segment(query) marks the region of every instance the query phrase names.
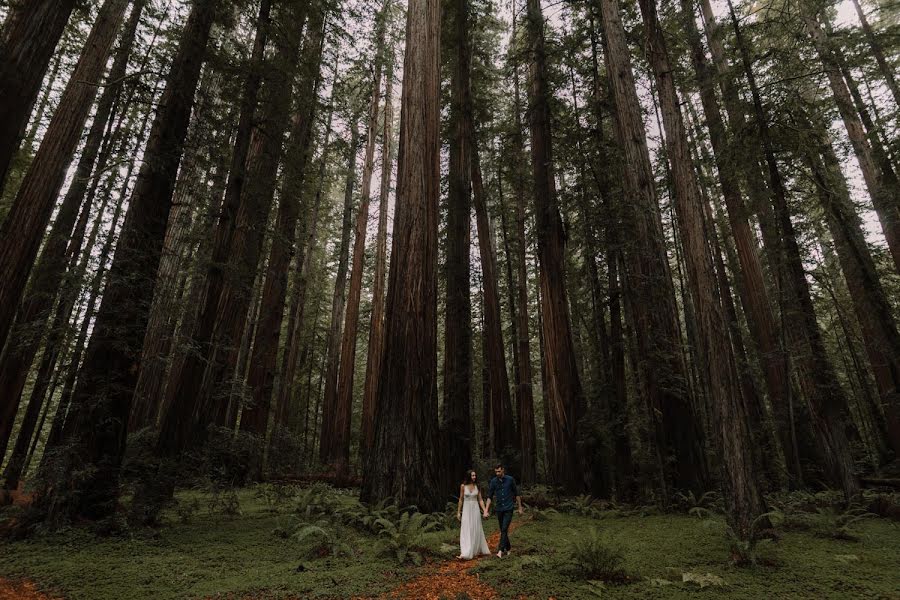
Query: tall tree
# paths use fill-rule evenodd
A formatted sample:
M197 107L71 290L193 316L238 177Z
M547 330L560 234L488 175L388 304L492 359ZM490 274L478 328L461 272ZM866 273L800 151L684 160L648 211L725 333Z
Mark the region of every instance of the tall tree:
M309 155L317 103L324 38L324 23L316 17L311 17L302 52L301 65L302 71L296 110L285 156L285 163L275 231L272 240L261 301L260 318L252 343L253 353L249 360L248 386L250 387L251 401L244 409L241 419L241 429L265 436L269 419L271 398L274 387L278 346L286 299L288 275L300 210L300 196Z
M797 114L802 128L809 132L800 150L812 174L815 186L847 285L862 335L863 343L881 400L888 427L888 440L896 455L900 455L900 337L890 304L877 272L874 261L866 243L859 216L856 212L836 154L823 124L816 122L801 109Z
M527 0L528 37L531 53L529 91L532 168L535 185L534 205L540 269L541 304L548 387L546 393L550 413L549 450L548 462L553 481L571 493L583 487L577 453L577 424L584 407L584 397L577 366L570 323L569 306L565 284L565 252L566 236L560 215L554 176L551 123L543 18L539 0Z
M278 167L282 159L283 141L291 105L291 89L299 58L300 34L307 15L306 3L286 2L275 18L278 24L292 23L293 27L278 27L274 42L276 50L266 70L258 116L255 122L247 156L245 180L231 234L217 231L216 235L228 239L224 275L218 295L210 288L192 338L198 349L188 355L168 385L166 404L156 448L161 456L176 456L188 445L202 443L208 424L226 424L228 405L217 392L231 383L228 378L235 370L248 311L251 303L257 267L262 253L265 227L274 197ZM220 220L218 227L231 227Z
M25 292L26 284L52 213L53 208L92 106L113 44L128 4L128 0L107 0L99 12L75 69L57 107L41 146L29 168L16 196L15 201L0 230L0 279L5 283L0 290L0 343L5 340L11 327L15 311Z
M365 253L365 243L368 229L369 209L376 143L386 29L390 0L386 0L376 21L375 48L371 96L370 100L361 186L361 196L354 227L354 241L347 302L341 343L340 364L337 384L332 443L327 452L327 461L334 465L339 478L345 478L349 471L351 426L357 339L360 314L360 301Z
M735 359L727 332L727 328L705 226L703 202L693 167L688 139L673 78L673 68L657 13L656 0L639 0L646 34L648 59L656 81L661 104L666 146L674 190L674 198L697 330L696 362L701 370L701 380L708 398L713 399L719 438L716 443L721 450L722 481L725 491L728 519L736 533L743 539L751 537L756 519L765 513L765 503L758 488L759 474L755 471L748 417L738 381Z
M788 204L786 187L777 160L766 113L756 80L749 46L730 0L728 0L729 13L741 62L751 96L757 134L762 146L775 220L780 234L779 250L785 271L781 283L786 299L783 318L792 325L785 328L790 344L804 364L801 370L807 373L801 377L801 384L818 442L826 464L826 473L833 483L841 487L848 499L856 495L860 487L855 474L846 433L846 403L832 363L826 352L816 317Z
M346 155L346 169L341 234L338 255L338 263L332 299L331 318L326 347L326 367L324 383L325 394L323 400L322 425L319 450L319 458L323 463L327 462L335 434L335 412L337 400L337 388L338 372L340 367L341 335L346 307L346 289L352 219L353 192L356 180L356 161L359 142L359 126L357 114L351 114L350 137Z
M12 342L0 361L0 395L13 410L22 393L30 366L40 346L41 336L38 332L47 320L66 271L66 257L77 254L83 228L73 230L81 210L85 224L88 212L84 192L98 153L111 112L121 89L120 80L124 76L141 15L146 2L139 1L134 4L120 41L116 56L97 106L92 124L72 183L58 210L43 249L31 275L31 283L18 308L15 327L11 335ZM0 456L5 450L5 426L0 424ZM58 186L51 199L51 206L58 190ZM36 415L39 405L29 414ZM3 419L11 427L12 419ZM68 165L61 167L64 175Z
M821 25L817 14L813 8L801 3L802 16L826 73L831 91L842 119L878 217L896 269L900 274L900 183L887 157L882 153L882 160L880 166L876 161L871 144L867 138L866 131L854 106L851 95L840 69L841 60L835 55L840 51L833 46L829 37Z
M471 133L472 119L464 113L472 110L468 75L470 55L468 36L469 0L455 0L448 5L447 14L455 52L451 56L450 119L446 232L443 397L442 425L448 462L445 485L450 485L471 467L472 425L471 419L472 383L472 321L470 248L471 244Z
M410 0L408 4L397 184L397 193L385 320L385 345L375 417L374 443L364 470L361 494L363 501L377 501L393 497L401 504L415 504L421 510L433 510L443 503L439 490L440 447L435 442L438 433L437 362L437 260L438 204L440 177L440 3L436 0Z
M702 436L688 393L685 366L681 358L681 345L673 284L664 243L661 218L642 118L618 2L614 0L600 0L601 22L604 33L605 57L611 96L615 112L616 136L622 154L625 198L630 198L632 202L623 202L621 213L624 272L622 288L627 291L626 305L630 311L634 330L636 366L643 396L649 407L663 502L676 489L703 489L707 478L702 446Z
M533 378L531 356L531 345L528 292L528 276L526 254L527 242L526 238L527 180L527 169L525 165L519 71L517 56L511 46L508 57L511 63L513 80L513 129L511 138L513 158L513 182L515 198L514 227L514 257L517 282L516 299L516 350L519 368L516 386L517 418L520 438L519 442L521 453L521 479L526 482L534 482L537 476L536 449L537 442L534 409ZM512 40L516 39L518 16L516 12L517 0L513 0Z
M361 439L360 445L363 464L373 444L374 430L374 416L377 403L377 388L384 347L385 278L387 269L387 222L392 170L393 135L393 96L394 51L392 45L388 52L386 73L381 156L381 176L379 198L379 214L375 245L375 262L366 369L362 410Z
M0 191L5 182L11 162L17 150L50 60L76 4L77 0L34 0L12 4L0 33L0 114L5 115L0 121ZM5 338L6 331L2 331L1 339Z
M222 268L233 231L234 221L245 177L247 156L257 107L263 69L263 64L271 23L271 0L260 0L256 23L256 31L239 104L239 114L228 176L225 186L225 197L218 209L218 217L210 260L205 276L194 281L189 297L195 298L201 295L201 288L206 287L212 295L217 294L222 275ZM148 416L159 409L167 391L166 386L169 379L165 369L166 360L175 332L164 330L168 311L164 295L160 294L154 301L153 312L144 349L144 359L135 393L135 406L131 419L130 428L135 429L156 422ZM213 203L220 202L220 197L213 197ZM175 365L173 372L178 372L181 365Z
M72 512L90 517L102 517L113 512L118 491L118 470L125 449L125 430L140 360L140 354L174 186L198 82L213 24L221 4L219 0L195 0L167 79L166 90L158 109L110 271L108 284L95 322L68 418L74 419L70 434L71 450L67 459L72 465L85 464L94 466L88 471L78 470L76 479L70 471L63 471L69 480L53 487L49 493L63 493L53 505L53 512Z
M717 171L718 180L726 208L731 233L733 237L740 268L737 273L739 293L751 335L756 347L770 401L776 407L786 407L790 391L787 366L780 348L776 328L759 255L759 249L748 218L749 212L741 194L740 179L737 170L734 144L729 139L729 133L724 122L715 89L715 76L706 58L690 0L681 0L682 18L688 37L692 62L699 87L701 102ZM778 418L777 429L789 472L795 476L800 473L789 424Z

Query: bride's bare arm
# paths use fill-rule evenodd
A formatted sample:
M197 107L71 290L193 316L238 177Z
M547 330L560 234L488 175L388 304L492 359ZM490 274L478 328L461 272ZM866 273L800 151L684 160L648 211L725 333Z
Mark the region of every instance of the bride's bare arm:
M482 510L482 513L486 512L487 510L485 503L482 497L482 495L480 490L479 488L478 494L478 498L479 504Z

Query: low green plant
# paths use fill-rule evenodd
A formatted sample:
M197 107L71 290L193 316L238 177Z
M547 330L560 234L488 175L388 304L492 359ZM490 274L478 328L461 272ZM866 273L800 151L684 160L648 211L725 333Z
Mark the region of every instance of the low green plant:
M423 561L423 553L425 546L425 535L438 529L438 525L431 515L415 512L405 512L395 521L380 517L376 522L380 529L379 534L383 545L382 550L384 554L393 557L398 563L403 564L409 561L419 566Z
M722 500L720 494L715 491L708 491L697 497L693 491L689 491L685 493L680 492L676 493L676 507L689 514L700 518L704 518L709 516L715 512L721 512L722 508Z
M338 508L338 504L337 500L331 493L330 487L323 484L317 483L305 488L300 489L294 496L294 512L302 518L309 519L334 513Z
M310 557L322 558L328 556L352 556L353 552L350 546L344 541L345 537L338 529L331 527L327 521L320 521L314 524L301 524L293 535L297 541L312 540L313 544L309 551Z
M232 486L220 486L214 483L210 490L210 495L207 506L210 515L219 514L231 517L241 516L243 514L240 505L240 501L236 489Z
M592 518L601 518L604 510L607 506L601 501L590 495L584 494L567 499L559 505L560 511L570 514Z
M174 509L179 519L179 522L183 524L188 524L192 521L195 514L200 510L201 504L198 498L191 498L190 500L182 499L176 500L175 508Z
M739 566L756 566L760 560L759 548L772 542L773 537L762 535L764 529L769 523L770 519L780 518L782 513L771 511L760 515L753 519L746 535L740 536L730 525L726 526L726 534L729 540L732 562Z
M572 544L569 551L569 557L574 575L584 581L600 581L610 583L622 583L629 579L624 568L624 555L621 550L611 547L597 530L592 530L588 535Z

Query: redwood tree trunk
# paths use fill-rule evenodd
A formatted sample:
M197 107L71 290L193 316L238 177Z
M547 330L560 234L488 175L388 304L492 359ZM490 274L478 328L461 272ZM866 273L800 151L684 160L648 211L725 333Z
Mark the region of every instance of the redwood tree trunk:
M73 0L31 0L12 4L0 34L0 115L4 115L0 122L0 190L2 190L11 162L18 148L21 134L26 125L49 63L77 1ZM5 330L0 338L5 338Z
M453 0L448 6L450 21L447 25L455 45L451 71L449 160L446 235L446 257L443 398L442 430L445 437L444 445L447 450L446 487L456 483L472 465L472 426L471 413L472 391L472 307L470 295L471 195L471 119L465 113L471 110L469 82L470 53L468 36L469 0Z
M842 173L839 161L823 125L810 122L801 114L801 124L810 130L811 144L801 148L813 176L829 230L832 234L841 268L845 278L862 335L862 339L880 397L888 428L888 440L896 455L900 457L900 337L890 304L883 288L863 233L861 224Z
M346 289L352 216L352 207L353 191L356 179L355 165L359 141L358 122L355 114L352 118L350 143L347 149L347 157L342 224L338 258L338 265L332 299L331 318L326 347L326 364L321 429L319 441L319 461L327 463L334 434L338 371L340 367L341 334L346 301Z
M627 305L632 313L634 327L636 366L643 396L648 405L663 503L677 489L703 490L707 479L701 432L688 393L687 373L682 359L674 290L664 243L661 218L640 109L618 2L614 0L600 0L602 25L604 30L605 54L612 98L616 113L616 133L623 156L624 192L632 201L623 205L621 212L623 251L625 271L621 286L629 295Z
M320 19L312 17L304 43L302 65L305 72L300 84L301 96L297 99L298 111L295 115L285 159L282 188L279 197L279 206L261 301L261 310L255 333L248 380L251 397L250 405L244 407L240 423L241 430L265 436L270 414L270 405L275 382L277 354L286 299L287 283L298 218L300 214L300 197L310 148L320 77L320 67L324 38L324 31Z
M729 0L729 11L743 67L751 94L757 131L763 148L775 217L781 236L781 251L786 271L783 284L788 300L785 304L786 333L793 349L797 349L806 376L801 377L801 384L826 467L826 474L834 484L841 487L848 499L855 496L859 489L846 434L845 398L819 331L794 227L791 221L784 182L778 166L769 130L767 118L755 79L750 52L731 4Z
M253 285L263 244L264 232L274 195L277 171L282 155L283 138L290 109L290 89L299 58L299 32L293 28L281 27L275 42L276 50L268 69L261 111L253 130L246 163L246 181L241 190L240 201L228 247L227 259L219 295L211 285L192 340L199 349L188 355L170 383L156 451L163 456L175 456L187 446L202 442L207 426L212 423L223 424L227 413L227 402L221 401L218 386L229 385L229 375L235 371L247 315L252 299ZM285 5L279 15L279 23L303 24L306 16L305 7ZM227 231L217 231L217 237L229 238Z
M13 205L0 230L0 281L4 282L0 290L0 344L8 336L16 309L22 299L26 284L52 213L54 205L79 142L97 92L109 54L128 4L128 0L106 0L99 12L74 71L54 113L40 147L21 184ZM4 109L0 103L0 115ZM7 99L1 89L0 95ZM0 418L6 421L4 413Z
M867 138L865 129L855 108L849 91L840 71L840 61L835 54L839 51L832 47L830 40L820 24L816 13L805 8L803 15L806 26L825 70L834 99L848 135L870 196L876 211L896 269L900 274L900 185L889 161L883 160L880 165L876 164L872 147Z
M121 39L114 62L96 109L94 118L71 185L60 207L32 275L29 290L19 307L10 343L0 362L0 402L16 403L21 396L31 364L39 348L41 336L37 333L48 318L66 272L67 256L77 255L89 209L84 192L99 151L106 127L121 88L117 83L125 73L140 16L146 1L135 3ZM0 424L0 457L4 453L6 445L5 424ZM74 231L80 210L83 215L82 226Z
M390 49L387 65L383 116L384 122L383 127L381 176L379 202L379 216L375 247L375 261L372 304L371 308L367 360L362 409L361 442L361 458L363 465L372 447L374 432L374 415L378 401L377 394L378 378L383 357L384 341L385 279L387 267L387 217L392 169L393 81L394 59L393 48Z
M747 316L748 327L756 347L769 398L777 414L779 407L786 407L790 393L787 366L777 338L775 321L767 291L755 236L748 220L748 211L741 194L739 179L735 166L735 153L728 141L728 132L723 121L715 91L715 79L706 60L695 21L692 3L688 0L681 0L682 17L691 47L691 57L700 89L701 101L713 151L719 184L726 206L728 219L741 270L736 272L741 301ZM789 473L795 478L800 476L800 467L791 438L791 424L783 419L776 419L777 430Z
M388 3L384 3L379 20L374 62L374 69L366 135L366 145L361 186L361 196L354 228L354 241L347 302L341 343L340 364L337 384L332 443L325 461L334 466L339 480L345 480L349 472L353 396L357 340L365 249L377 133L377 123L383 64L382 60Z
M420 510L431 511L443 505L443 496L439 489L441 460L438 440L437 355L437 263L438 203L440 180L440 2L436 0L410 0L407 13L406 51L402 99L396 206L385 321L385 346L375 418L374 443L363 476L361 495L362 501L375 502L392 497L401 505L415 504Z
M535 193L534 203L540 268L541 306L547 370L547 399L550 419L548 464L552 481L572 494L583 489L582 472L577 451L577 424L585 404L574 350L565 282L565 247L566 237L560 215L554 178L552 142L543 19L539 0L527 0L528 36L532 53L530 69L530 116L531 148Z
M674 188L674 200L684 253L688 282L695 311L697 334L696 360L707 396L714 401L715 421L719 436L717 445L721 452L722 479L728 520L740 539L749 539L753 533L754 520L765 512L765 503L757 486L760 477L754 464L748 416L741 394L734 356L727 333L728 327L720 300L715 271L705 230L703 203L691 160L689 143L673 78L673 71L664 37L658 19L655 0L639 0L647 38L648 59L655 77L661 105L667 152Z
M488 379L489 405L491 410L492 442L496 455L508 462L519 453L511 401L505 349L502 328L502 319L496 256L493 244L491 225L487 209L477 144L473 138L471 158L472 185L484 294L484 310L485 362Z
M73 465L88 464L94 467L87 476L61 483L52 490L66 490L53 509L94 517L106 516L114 510L118 489L118 470L125 447L125 433L133 391L139 369L140 353L171 202L171 198L198 81L213 22L220 4L219 0L195 0L167 79L167 86L157 113L110 271L109 281L93 330L73 402L80 407L69 439L73 442L69 460ZM81 493L72 493L71 485Z
M514 97L513 107L515 124L512 137L515 201L514 223L515 267L518 284L516 292L516 329L518 337L515 341L519 367L518 378L516 382L517 420L519 429L521 456L521 481L534 483L537 479L536 434L534 402L528 293L528 279L526 253L526 235L525 231L526 209L527 170L525 164L518 64L510 50L513 69ZM513 39L515 35L517 19L514 2L513 23Z

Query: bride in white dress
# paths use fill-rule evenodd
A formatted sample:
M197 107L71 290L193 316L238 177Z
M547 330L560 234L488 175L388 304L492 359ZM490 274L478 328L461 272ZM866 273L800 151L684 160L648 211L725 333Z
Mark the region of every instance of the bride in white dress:
M461 484L458 504L457 519L461 521L460 538L461 553L457 558L466 560L475 558L477 556L490 554L483 530L482 517L485 505L477 484L477 474L473 469L467 472L466 481Z

